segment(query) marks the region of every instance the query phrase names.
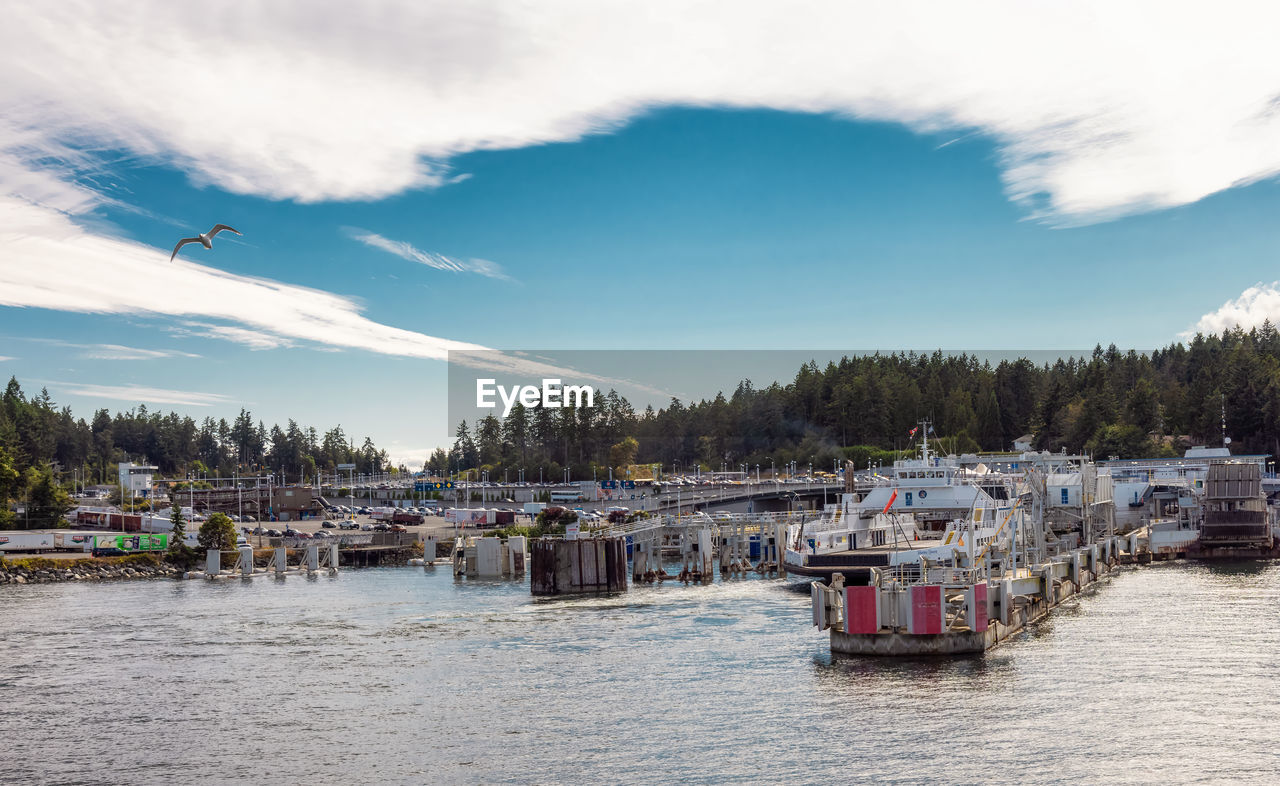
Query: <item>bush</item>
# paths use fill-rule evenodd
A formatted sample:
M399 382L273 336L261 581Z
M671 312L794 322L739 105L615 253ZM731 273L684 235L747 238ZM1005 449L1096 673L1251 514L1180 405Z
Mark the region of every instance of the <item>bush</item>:
M234 550L237 542L237 535L234 523L229 517L222 513L213 513L200 527L198 538L199 545L203 549L215 549L225 551Z
M550 522L545 524L532 526L511 526L493 531L493 534L500 537L523 536L531 539L549 535L563 535L566 527L561 523Z

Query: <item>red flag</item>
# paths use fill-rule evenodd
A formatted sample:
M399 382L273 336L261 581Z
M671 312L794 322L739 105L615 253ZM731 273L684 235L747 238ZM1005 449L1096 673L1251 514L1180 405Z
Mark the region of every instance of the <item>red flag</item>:
M910 430L909 435L909 437L913 437L918 430L919 427L914 427Z
M892 493L891 497L885 506L882 512L887 514L890 509L896 500L898 493L896 487Z

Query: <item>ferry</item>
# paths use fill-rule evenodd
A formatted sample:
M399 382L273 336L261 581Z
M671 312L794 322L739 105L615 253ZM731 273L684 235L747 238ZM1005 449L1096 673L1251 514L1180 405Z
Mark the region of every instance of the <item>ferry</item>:
M912 431L922 433L919 457L896 461L886 476L874 476L872 485L864 489L860 499L854 500L858 515L866 517L893 512L910 514L921 530L941 531L950 521L967 516L978 507L991 509L1014 495L1008 477L990 470L982 463L972 468L960 465L954 456L936 456L929 448L929 435L933 433L932 425L925 419Z
M929 448L930 422L925 419L911 433L921 433L921 447L919 457L895 461L887 476L876 476L872 487L843 494L839 502L826 507L819 519L789 526L785 560L787 572L805 576L829 578L835 572L845 573L847 581L857 581L854 576L866 577L870 568L890 567L901 560L918 561L918 551L954 536L954 529L983 512L1001 509L1001 502L978 484L1003 490L1002 497L1015 496L1003 478L981 466L973 469L960 466L953 457L939 457ZM980 521L979 530L986 529Z
M874 569L882 570L945 561L969 562L975 552L984 553L993 547L1003 547L1018 526L1010 524L1010 519L1024 515L1015 506L975 509L967 515L949 522L941 533L920 530L911 515L880 513L870 519L848 514L848 508L829 506L829 514L810 522L802 522L788 526L784 560L788 574L829 580L837 572L844 575L846 585L866 584Z

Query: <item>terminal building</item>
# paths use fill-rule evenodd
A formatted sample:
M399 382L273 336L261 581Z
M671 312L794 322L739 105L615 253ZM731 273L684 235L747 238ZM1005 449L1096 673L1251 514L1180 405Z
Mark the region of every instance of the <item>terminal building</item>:
M140 465L129 462L118 463L118 484L125 497L139 497L146 498L151 496L154 475L158 472L158 467L151 465Z

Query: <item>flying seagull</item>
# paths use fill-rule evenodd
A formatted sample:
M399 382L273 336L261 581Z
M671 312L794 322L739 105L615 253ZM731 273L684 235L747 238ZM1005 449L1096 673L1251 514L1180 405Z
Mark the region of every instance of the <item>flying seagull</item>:
M179 241L173 250L170 261L172 262L179 250L185 245L191 243L200 243L207 249L211 249L211 240L215 235L224 230L230 231L237 235L243 234L229 226L222 224L216 224L211 230L196 237L184 238Z

